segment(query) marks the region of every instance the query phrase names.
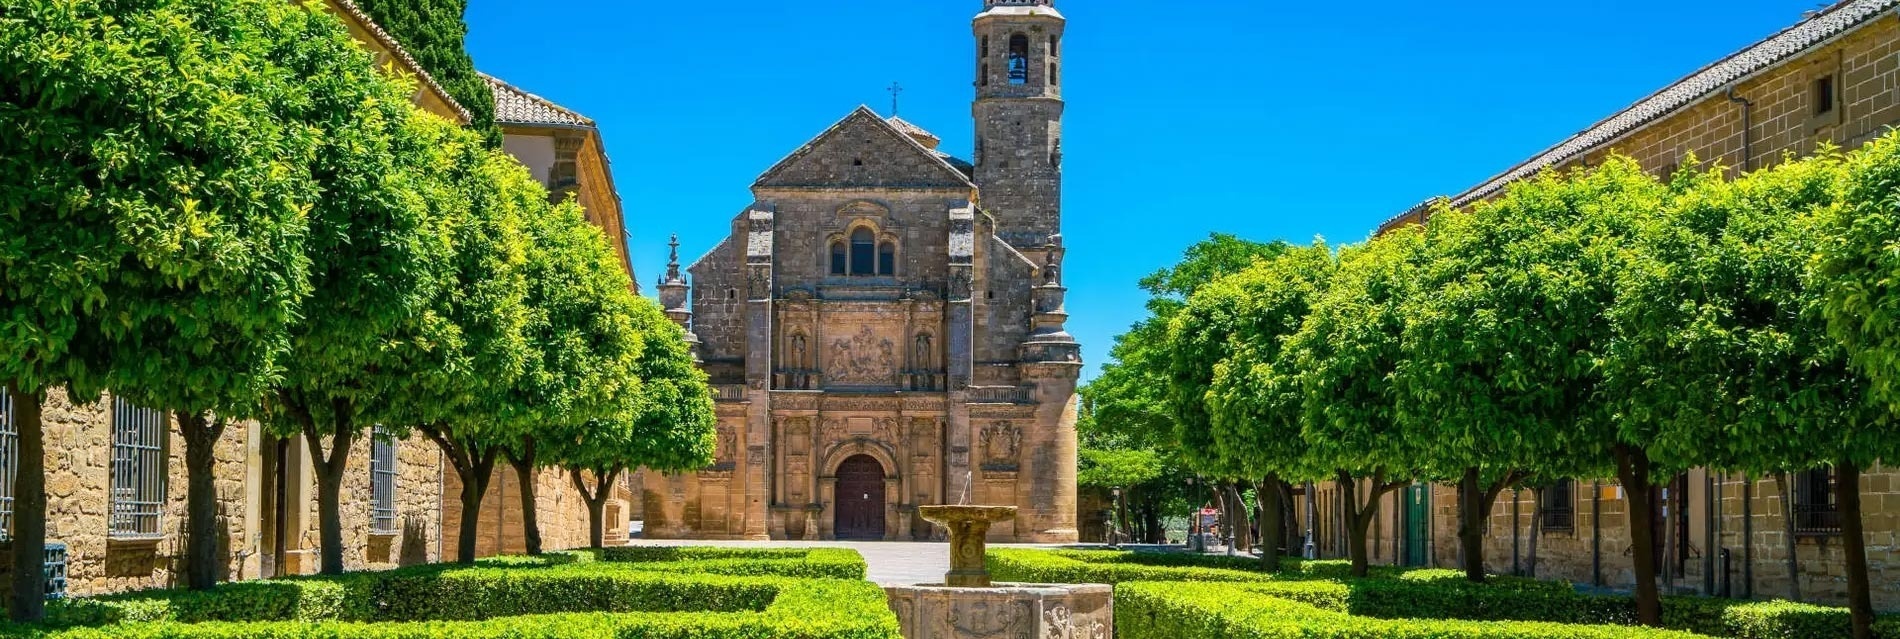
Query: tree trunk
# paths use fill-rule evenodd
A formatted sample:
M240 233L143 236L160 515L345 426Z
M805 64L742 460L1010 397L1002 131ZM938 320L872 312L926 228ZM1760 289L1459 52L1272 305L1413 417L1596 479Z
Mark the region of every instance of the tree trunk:
M1533 519L1531 523L1528 550L1528 561L1526 567L1528 577L1535 579L1537 575L1538 559L1538 549L1542 526L1544 505L1541 492L1533 489Z
M1786 546L1786 559L1785 563L1788 580L1788 601L1800 601L1800 576L1798 564L1795 513L1793 504L1794 500L1793 487L1786 472L1777 472L1775 479L1781 493L1782 511L1784 527L1784 538Z
M1842 459L1836 466L1836 487L1848 580L1848 606L1850 610L1854 639L1873 639L1872 626L1875 616L1871 595L1868 560L1863 526L1859 468L1852 460Z
M1459 528L1458 535L1461 546L1461 553L1467 580L1474 583L1482 583L1487 579L1484 565L1483 534L1489 508L1480 503L1482 495L1480 471L1475 467L1469 467L1465 471L1458 488L1459 508Z
M1229 483L1227 490L1229 502L1233 507L1233 515L1231 521L1234 527L1232 531L1233 547L1240 552L1244 553L1249 551L1251 547L1251 509L1242 496L1239 482Z
M1656 580L1657 566L1653 542L1655 534L1649 481L1650 461L1642 451L1619 445L1614 450L1620 480L1624 487L1629 511L1628 517L1636 582L1636 603L1639 623L1650 626L1661 626L1660 595Z
M465 462L454 465L462 481L461 496L462 510L459 522L460 536L458 540L456 562L463 564L472 564L477 556L477 536L479 532L480 510L486 489L492 477L496 454L494 448L476 455L464 454Z
M286 392L284 404L294 419L300 422L318 485L320 560L320 574L336 575L344 573L343 548L340 511L340 490L354 436L353 417L353 405L346 399L333 399L331 414L331 447L326 455L319 429L307 406L300 402L292 401Z
M570 472L573 484L587 505L590 523L590 547L598 549L604 547L604 507L611 494L611 485L621 469L616 467L605 472L594 471L598 489L590 491L579 468L572 468Z
M215 481L215 446L227 424L222 418L213 420L207 413L176 412L176 417L184 443L187 481L187 512L185 550L185 581L191 590L209 590L217 581L221 562L217 552L218 524L217 499Z
M13 414L18 440L13 527L11 539L12 565L12 597L9 607L10 619L19 622L39 621L44 615L44 561L46 525L45 471L42 414L43 395L39 392L23 393L15 382L6 389L13 402Z
M1367 483L1366 493L1362 501L1358 484L1350 474L1342 470L1337 472L1342 501L1344 506L1342 516L1348 532L1347 544L1351 565L1351 574L1355 577L1366 577L1369 571L1368 531L1379 510L1380 500L1384 495L1405 484L1401 482L1385 483L1383 473L1374 473Z
M1115 503L1111 505L1115 510L1120 532L1119 540L1130 541L1134 540L1133 529L1133 523L1129 518L1126 505L1127 499L1125 492L1121 498L1115 498Z
M508 455L509 461L515 472L520 484L523 536L526 554L536 556L543 554L542 541L539 533L537 512L538 506L534 473L536 462L535 440L531 437L523 437L522 448L518 454L511 451Z
M1270 474L1257 486L1256 495L1261 516L1260 526L1262 553L1261 558L1262 570L1277 572L1284 542L1284 530L1282 498L1279 476Z

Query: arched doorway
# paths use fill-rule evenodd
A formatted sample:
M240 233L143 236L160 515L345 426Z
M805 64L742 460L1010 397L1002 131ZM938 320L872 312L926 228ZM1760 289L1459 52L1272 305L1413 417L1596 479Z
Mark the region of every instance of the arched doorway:
M842 540L882 540L885 536L885 470L876 459L867 455L857 455L844 460L836 471L836 502L834 526L835 538Z

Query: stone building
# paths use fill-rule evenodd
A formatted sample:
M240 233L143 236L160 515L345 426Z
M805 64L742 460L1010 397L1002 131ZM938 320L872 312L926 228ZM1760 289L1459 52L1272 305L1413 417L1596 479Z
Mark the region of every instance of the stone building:
M1453 206L1463 207L1501 193L1508 184L1547 169L1596 165L1612 152L1632 157L1647 169L1666 176L1689 154L1742 172L1772 165L1788 154L1806 155L1828 142L1852 149L1900 124L1900 0L1851 0L1831 5L1784 30L1697 71L1482 184L1449 198ZM1671 525L1658 542L1673 589L1745 597L1789 597L1794 585L1805 600L1844 603L1846 588L1836 496L1843 489L1826 468L1790 475L1784 482L1697 469L1658 489L1658 514L1670 513ZM1623 588L1634 585L1626 523L1628 501L1614 479L1578 478L1540 489L1506 493L1495 508L1486 541L1488 567L1500 572L1528 571L1535 528L1538 576ZM1374 531L1376 557L1394 563L1458 565L1456 490L1450 486L1416 486L1391 496ZM1876 607L1900 610L1900 469L1880 465L1863 472L1860 486ZM1316 522L1322 551L1344 553L1335 517L1337 490L1319 489ZM1430 206L1423 204L1382 224L1380 232L1423 221ZM1792 577L1786 560L1791 551L1798 566Z
M965 502L1019 506L1019 516L992 529L997 540L1059 542L1076 540L1075 384L1081 365L1078 344L1064 329L1060 217L1063 17L1048 0L987 0L975 21L975 161L963 161L939 149L939 138L913 124L859 107L764 173L752 186L752 199L732 221L731 234L691 266L691 296L676 255L658 286L663 307L697 336L699 354L716 387L718 419L717 462L707 469L681 474L646 473L643 496L646 534L651 537L905 540L934 538L934 528L915 514L918 505Z

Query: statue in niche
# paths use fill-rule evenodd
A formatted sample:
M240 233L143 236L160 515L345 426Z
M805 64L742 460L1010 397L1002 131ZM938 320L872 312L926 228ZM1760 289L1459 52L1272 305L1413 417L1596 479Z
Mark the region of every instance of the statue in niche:
M730 461L734 458L736 451L736 433L734 429L730 427L722 427L719 432L718 453L719 459L723 461Z
M786 431L786 446L788 454L796 456L805 454L809 448L811 434L809 424L809 418L800 418L789 419Z
M796 333L791 337L790 352L790 363L793 368L798 369L803 369L807 368L807 344L805 336L801 333Z
M982 430L981 441L985 455L984 459L986 464L1015 464L1019 452L1021 441L1021 433L1015 426L1006 422L998 422Z
M929 333L921 333L916 337L913 358L913 366L918 369L929 369L932 365L932 340Z

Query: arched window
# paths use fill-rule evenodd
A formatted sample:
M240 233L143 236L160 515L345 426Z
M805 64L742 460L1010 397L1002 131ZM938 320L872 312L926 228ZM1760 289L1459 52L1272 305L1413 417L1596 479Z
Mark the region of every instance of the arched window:
M1060 35L1051 35L1049 42L1049 52L1051 56L1060 56Z
M895 248L893 243L885 242L880 245L878 252L877 270L879 275L889 276L894 274L895 254Z
M874 264L876 248L873 233L869 229L861 228L853 232L850 238L850 274L855 276L860 275L874 275Z
M1028 83L1029 63L1029 41L1026 35L1016 34L1010 38L1007 64L1010 84L1015 85L1023 85Z
M830 251L830 274L836 276L842 276L847 274L847 250L844 241L836 241L831 244Z

